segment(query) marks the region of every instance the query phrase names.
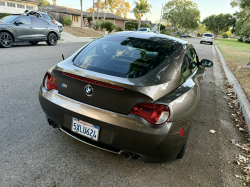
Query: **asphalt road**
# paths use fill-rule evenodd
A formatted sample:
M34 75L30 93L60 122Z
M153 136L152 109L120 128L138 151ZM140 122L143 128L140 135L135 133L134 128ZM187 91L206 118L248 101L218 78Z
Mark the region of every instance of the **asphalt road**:
M223 172L225 165L234 153L232 149L230 154L225 153L230 138L220 133L222 117L229 131L231 127L228 108L222 98L223 78L217 64L214 68L207 69L206 76L202 86L200 103L194 118L186 153L183 159L161 164L147 164L140 162L126 161L123 157L88 146L70 137L57 129L50 128L38 101L38 91L46 71L61 60L61 53L68 57L85 43L60 43L53 47L41 44L36 46L15 46L9 49L0 49L0 164L0 186L119 186L168 186L173 187L186 186L225 186L234 186L238 185L238 180L230 181L234 174ZM215 57L211 45L199 44L199 39L185 39L194 44L200 59L209 59L213 61ZM208 133L210 129L216 130L215 134ZM227 159L221 158L223 154L227 155Z

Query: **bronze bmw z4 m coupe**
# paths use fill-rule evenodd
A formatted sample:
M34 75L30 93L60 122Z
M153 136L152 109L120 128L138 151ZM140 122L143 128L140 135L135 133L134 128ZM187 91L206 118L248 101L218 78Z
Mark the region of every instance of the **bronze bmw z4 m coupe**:
M200 84L203 78L206 67L210 67L214 64L206 59L199 61L198 57L193 46L185 41L165 35L152 33L124 32L98 38L84 46L67 59L59 63L47 71L39 92L39 99L42 108L50 125L61 130L72 137L92 146L121 155L128 159L139 160L146 162L164 162L183 157L189 134L192 115L195 111L199 102L200 92Z

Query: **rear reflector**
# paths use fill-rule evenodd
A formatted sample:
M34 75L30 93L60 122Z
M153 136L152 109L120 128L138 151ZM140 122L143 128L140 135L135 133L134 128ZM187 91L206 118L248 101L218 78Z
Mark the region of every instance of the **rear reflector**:
M123 88L122 88L108 84L93 80L78 76L66 73L62 73L62 74L72 78L86 82L97 85L110 88L119 90L123 90Z
M165 105L158 104L144 103L139 103L132 109L131 113L137 115L141 116L142 117L151 123L157 125L165 123L169 118L170 114L170 109Z
M185 132L186 131L182 128L180 131L180 135L179 133L180 137L183 137Z
M47 73L45 76L44 83L45 88L48 90L52 90L53 89L58 90L56 80L51 74Z

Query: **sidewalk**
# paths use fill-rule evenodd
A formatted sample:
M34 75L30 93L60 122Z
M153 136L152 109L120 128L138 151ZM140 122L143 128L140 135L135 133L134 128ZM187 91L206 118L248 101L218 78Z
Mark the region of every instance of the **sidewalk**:
M61 42L63 43L74 42L89 42L94 40L96 38L94 37L77 37L66 32L62 32L61 35L61 39L65 40Z

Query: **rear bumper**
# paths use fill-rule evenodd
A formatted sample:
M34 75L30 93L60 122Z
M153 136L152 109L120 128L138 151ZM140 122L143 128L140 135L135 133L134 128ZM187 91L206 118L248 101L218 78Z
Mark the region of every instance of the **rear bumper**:
M215 41L212 39L201 39L200 42L206 42L210 43L211 41L211 43Z
M142 156L144 162L166 162L175 159L186 141L190 126L189 121L176 122L174 123L168 122L156 128L139 116L131 114L127 115L120 114L95 107L82 103L59 94L58 91L54 90L47 91L42 85L39 92L39 99L41 106L45 113L47 119L51 119L60 126L62 131L75 138L85 143L117 154L121 154L126 151L134 153ZM89 123L99 126L100 130L99 140L97 142L77 134L71 131L72 117L74 117ZM178 129L182 128L185 128L185 135L180 138Z

